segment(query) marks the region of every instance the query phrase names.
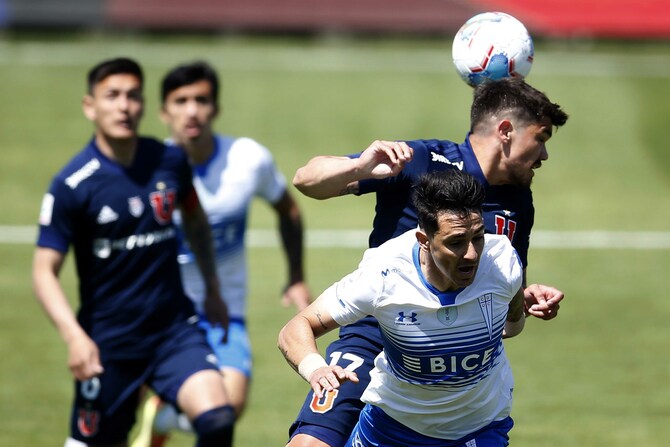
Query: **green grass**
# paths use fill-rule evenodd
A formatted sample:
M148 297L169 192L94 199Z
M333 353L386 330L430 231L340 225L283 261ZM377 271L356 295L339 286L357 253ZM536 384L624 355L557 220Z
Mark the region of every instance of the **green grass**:
M0 143L4 157L0 169L0 225L31 225L36 219L39 203L52 175L81 147L92 130L79 111L86 69L101 58L123 53L140 59L147 71L147 103L143 132L163 137L165 130L157 117L157 88L161 75L174 64L202 56L221 70L223 114L218 123L222 132L253 137L270 148L288 178L313 155L324 153L343 154L361 150L376 138L464 138L467 126L470 91L457 77L449 61L449 43L437 40L274 39L210 36L153 37L132 36L5 36L0 43ZM598 446L664 445L670 433L667 350L670 301L666 297L669 250L567 250L531 249L529 279L562 287L567 296L558 319L551 322L530 321L523 335L506 343L516 377L513 446ZM586 45L568 42L538 42L536 61L529 80L568 111L570 119L549 143L550 159L537 174L534 186L537 230L668 231L670 214L670 156L665 143L670 103L670 43ZM18 244L0 244L0 447L61 445L66 434L72 387L63 344L30 293L31 246ZM281 445L306 392L305 384L285 363L276 347L276 333L293 312L278 305L285 267L279 251L271 248L252 248L249 257L251 271L249 328L254 348L254 377L248 410L236 429L237 446ZM316 201L297 195L309 229L368 228L373 214L373 197ZM307 274L316 294L356 266L362 250L307 248ZM274 227L274 216L266 205L255 204L249 224L256 229ZM76 281L70 260L62 276L66 289L74 301ZM171 446L192 446L192 437L177 435Z

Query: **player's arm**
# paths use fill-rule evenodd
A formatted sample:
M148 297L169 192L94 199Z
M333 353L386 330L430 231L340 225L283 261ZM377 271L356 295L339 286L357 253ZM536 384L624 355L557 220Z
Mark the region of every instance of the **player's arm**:
M357 376L354 372L348 371L336 365L329 365L319 353L316 342L318 337L339 327L326 307L324 298L320 297L290 320L281 330L278 337L278 347L291 367L307 381L318 396L322 396L324 391L330 391L338 387L340 383L348 380L358 382Z
M517 292L510 303L503 333L503 338L510 338L515 336L522 332L525 323L524 302L524 290L522 286Z
M382 141L376 140L356 158L329 156L318 156L313 158L304 166L297 170L293 179L294 186L304 194L315 199L325 199L358 192L358 181L373 178L380 179L397 175L412 158L413 153L411 148L404 142Z
M53 249L39 246L34 253L32 272L32 281L34 294L44 310L58 331L68 348L68 365L75 378L81 381L89 379L102 373L103 369L100 360L98 348L94 341L85 332L77 320L59 280L59 275L65 258L65 254Z
M228 325L228 312L227 307L220 294L220 286L216 270L214 248L211 230L206 214L201 206L195 189L191 186L180 206L182 214L182 229L192 251L202 275L206 292L204 304L205 313L210 322L219 323L226 329Z
M288 263L288 282L283 292L282 301L285 306L293 303L299 311L310 305L311 299L311 293L304 279L303 262L303 230L301 213L297 203L290 193L286 190L280 199L273 206L278 216L279 230L283 247Z

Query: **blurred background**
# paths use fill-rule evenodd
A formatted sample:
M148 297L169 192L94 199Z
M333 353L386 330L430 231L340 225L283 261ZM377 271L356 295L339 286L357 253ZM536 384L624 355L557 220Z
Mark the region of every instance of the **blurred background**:
M526 24L534 37L548 36L563 38L667 38L670 34L670 5L667 0L546 0L541 2L530 0L415 0L411 2L400 0L340 0L336 1L310 0L140 0L0 0L0 23L9 28L31 27L124 30L201 31L290 32L309 33L342 32L430 34L450 34L476 12L499 10L511 14Z
M32 296L30 271L37 213L52 176L84 145L93 130L80 111L87 69L104 58L123 55L136 58L146 70L146 109L141 132L161 138L168 133L158 118L158 84L164 73L178 63L203 58L217 68L223 82L221 114L215 128L225 134L252 137L269 148L289 181L298 167L317 154L348 154L362 150L374 139L443 138L461 142L468 130L471 89L462 82L451 63L451 42L456 31L469 17L484 11L504 11L522 20L534 38L536 55L528 81L561 105L571 117L548 143L550 158L534 178L536 214L528 267L529 281L555 285L567 293L560 317L548 323L530 320L523 335L505 344L516 376L513 447L596 447L665 446L670 436L670 363L665 355L670 337L669 263L670 259L670 0L503 0L497 1L421 0L0 0L0 363L0 447L62 445L67 433L72 385L63 344ZM278 247L273 212L263 203L252 206L248 232L250 277L249 326L254 352L254 376L248 409L236 429L237 447L282 446L308 386L286 365L276 346L277 332L294 313L278 304L285 276L285 262ZM374 197L344 197L326 201L310 200L292 189L305 215L307 277L315 296L356 266L364 248L374 209ZM77 304L77 281L70 257L61 276L74 308ZM169 445L176 447L193 445L193 437L177 434Z

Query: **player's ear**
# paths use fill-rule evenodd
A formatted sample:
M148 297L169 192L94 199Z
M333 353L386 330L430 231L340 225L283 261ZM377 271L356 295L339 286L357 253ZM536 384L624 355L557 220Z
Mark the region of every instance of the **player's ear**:
M82 102L82 109L84 114L87 119L94 122L96 118L96 114L94 106L94 98L88 94L83 97Z
M417 241L420 247L421 248L427 251L429 251L429 239L425 231L419 228L418 230L417 228L416 235Z
M513 125L509 119L502 119L498 124L497 128L497 132L498 136L502 142L507 143L511 140L511 134L514 129Z

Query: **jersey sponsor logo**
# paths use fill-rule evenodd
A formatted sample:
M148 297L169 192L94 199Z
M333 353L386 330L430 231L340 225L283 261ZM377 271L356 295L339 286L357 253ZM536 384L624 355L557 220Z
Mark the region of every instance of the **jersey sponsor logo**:
M128 237L114 240L103 238L98 238L93 241L93 255L101 259L106 259L110 257L113 251L127 251L139 248L147 247L176 237L176 230L172 227L161 230L139 235L132 235Z
M436 153L431 151L432 159L431 161L436 162L438 162L454 166L459 170L463 170L464 165L464 161L453 162L443 155Z
M43 198L40 210L39 219L39 225L47 226L51 224L53 212L53 207L55 199L53 195L49 193L46 193Z
M458 307L443 307L437 310L437 319L443 324L447 326L451 326L456 320L458 316Z
M419 373L446 374L456 374L461 375L468 373L487 367L491 362L497 347L492 347L480 352L463 353L450 355L423 357L424 358L413 357L403 354L402 357L403 366L408 370Z
M156 221L161 224L169 224L172 220L172 216L176 203L176 191L173 189L161 189L158 191L152 192L149 197L150 201Z
M78 411L77 426L79 431L83 436L88 437L94 436L97 433L99 428L100 414L99 412L87 408L83 409L79 408Z
M81 182L89 177L98 170L101 166L100 162L97 158L93 158L78 170L66 178L65 182L67 186L74 190Z
M418 321L416 312L406 312L402 311L397 313L398 315L395 320L395 325L410 326L421 325Z
M103 225L118 220L119 216L110 206L104 205L100 211L96 219L97 223Z
M142 200L138 195L134 197L128 198L128 209L131 215L137 218L141 216L144 211L144 204Z

